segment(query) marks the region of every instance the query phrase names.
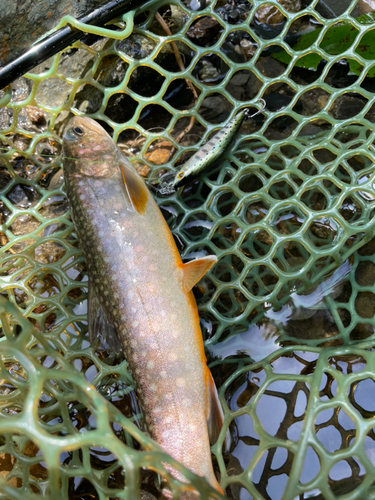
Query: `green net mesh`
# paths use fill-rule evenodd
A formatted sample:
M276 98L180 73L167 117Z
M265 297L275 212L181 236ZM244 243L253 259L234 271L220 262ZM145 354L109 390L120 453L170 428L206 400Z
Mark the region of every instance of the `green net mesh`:
M112 359L99 344L88 344L86 311L87 273L70 218L63 185L59 184L61 132L71 114L88 114L106 127L141 174L151 179L182 162L240 109L264 96L269 107L262 115L244 123L233 147L225 154L225 163L171 196L155 195L185 259L214 253L220 260L195 289L210 364L225 411L225 426L217 443L212 447L214 467L229 499L375 499L374 372L375 309L374 170L374 17L356 18L355 1L339 18L327 19L316 0L308 5L297 2L215 2L199 5L192 2L151 2L117 23L123 33L90 28L94 35L110 36L78 42L20 79L1 94L0 217L0 316L2 326L0 344L0 498L115 498L152 500L160 495L160 478L166 478L177 499L185 486L171 478L162 465L168 459L140 428L143 419L125 359ZM175 464L201 493L201 498L216 497L205 481ZM180 70L170 42L175 41L186 69ZM159 10L172 33L168 36L154 17ZM229 452L222 449L226 429L233 435ZM193 116L196 120L191 130L177 141ZM196 99L184 78L191 81L197 92Z

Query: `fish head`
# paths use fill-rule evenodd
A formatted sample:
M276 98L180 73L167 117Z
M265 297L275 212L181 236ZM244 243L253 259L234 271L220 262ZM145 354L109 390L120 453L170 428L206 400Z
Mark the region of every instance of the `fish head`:
M104 128L95 121L87 117L80 117L76 116L70 120L63 134L63 156L65 157L64 168L66 174L70 175L94 177L109 177L118 170L118 161L121 154L114 142Z

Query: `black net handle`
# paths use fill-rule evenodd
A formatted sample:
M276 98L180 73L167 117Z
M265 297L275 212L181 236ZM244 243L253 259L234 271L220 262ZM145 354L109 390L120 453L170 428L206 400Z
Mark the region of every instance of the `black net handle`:
M40 42L34 45L26 52L2 68L0 70L0 89L4 88L16 79L50 57L64 49L85 36L85 33L68 25L47 36ZM94 9L88 14L78 18L80 22L101 27L113 19L141 5L144 0L112 0Z

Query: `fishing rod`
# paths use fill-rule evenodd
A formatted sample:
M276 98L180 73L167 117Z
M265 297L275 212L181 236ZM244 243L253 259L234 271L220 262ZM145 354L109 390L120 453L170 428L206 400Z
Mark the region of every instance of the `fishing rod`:
M68 24L45 37L20 56L0 69L0 89L3 89L15 80L36 66L80 39L84 37L86 33L73 27ZM82 23L102 27L110 21L140 6L145 0L110 0L87 14L76 19Z

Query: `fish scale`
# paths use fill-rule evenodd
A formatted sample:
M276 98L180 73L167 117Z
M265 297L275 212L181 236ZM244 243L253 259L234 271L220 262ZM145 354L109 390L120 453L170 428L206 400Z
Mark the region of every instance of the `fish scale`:
M221 415L216 391L206 362L196 303L192 291L184 288L186 280L197 281L217 259L209 256L183 265L171 233L157 205L133 167L121 154L111 139L97 123L87 118L75 117L64 134L65 163L64 171L67 193L79 241L87 263L89 279L89 331L91 339L103 334L113 351L123 350L136 385L149 433L168 453L198 474L205 477L213 487L221 491L213 472L211 460L208 424L211 414L216 421ZM89 161L93 154L102 154L103 163ZM93 153L90 144L95 144L97 151L102 146L103 152ZM183 479L178 472L168 467L175 477ZM75 136L74 130L82 132L83 138ZM187 492L183 498L197 498ZM136 197L137 190L142 203ZM205 271L199 269L203 264Z

